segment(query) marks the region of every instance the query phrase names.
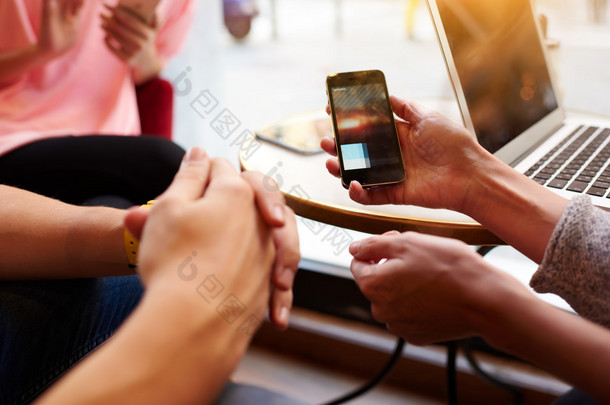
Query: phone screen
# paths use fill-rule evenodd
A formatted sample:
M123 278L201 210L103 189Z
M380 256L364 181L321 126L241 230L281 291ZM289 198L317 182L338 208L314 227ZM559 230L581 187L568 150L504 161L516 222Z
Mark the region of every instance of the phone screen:
M400 148L384 76L380 71L341 73L329 76L327 80L328 92L334 131L337 144L337 151L341 166L341 174L343 185L347 188L352 180L357 180L364 186L382 185L399 182L404 179L404 170Z

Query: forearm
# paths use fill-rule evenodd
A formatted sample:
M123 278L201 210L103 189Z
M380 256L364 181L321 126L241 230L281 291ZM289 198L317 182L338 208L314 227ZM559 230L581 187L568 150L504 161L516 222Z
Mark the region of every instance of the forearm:
M0 269L0 279L37 279L90 277L128 274L127 261L123 246L123 225L124 211L100 207L77 207L25 191L0 185L0 255L3 259Z
M491 331L484 336L492 345L533 363L571 384L576 386L604 403L610 398L610 386L607 382L610 368L610 331L598 325L572 314L551 306L532 296L526 298L500 295L496 298L505 302L499 305L505 308L489 315L487 329ZM506 312L506 302L510 302L511 308Z
M42 52L38 46L39 45L34 44L18 50L11 51L0 53L0 88L8 85L17 80L23 75L47 62L53 58L49 54Z
M141 304L131 318L113 338L69 373L38 402L42 405L61 404L121 404L125 403L166 404L204 404L211 403L227 380L245 351L249 340L248 335L229 323L216 312L215 305L207 304L194 288L185 291L182 287L171 291L170 283L166 283L159 292L148 289Z
M471 183L463 212L475 219L506 242L539 264L542 259L547 245L554 229L569 201L541 186L510 167L502 163L490 154L482 154L476 176L471 176L466 184Z

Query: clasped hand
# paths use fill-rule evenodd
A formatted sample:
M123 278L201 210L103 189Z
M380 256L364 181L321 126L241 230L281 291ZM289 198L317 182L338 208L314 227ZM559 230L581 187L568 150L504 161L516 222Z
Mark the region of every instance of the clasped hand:
M104 4L108 12L101 15L103 29L105 33L104 40L109 51L132 68L133 79L135 84L141 84L158 75L162 68L162 61L157 52L156 41L158 26L156 18L151 22L145 22L134 12L120 5L112 6ZM56 58L72 48L77 41L81 30L81 20L84 0L43 0L41 24L37 46L42 55L49 59Z
M120 5L112 6L105 4L109 14L102 14L102 28L106 35L104 39L109 50L120 59L133 68L133 77L135 84L141 84L158 75L162 69L162 62L157 52L156 43L158 24L156 16L150 23L145 21L132 11Z
M251 172L239 174L227 160L208 158L203 150L194 147L186 156L171 186L159 197L152 210L131 209L125 219L126 226L141 242L139 256L140 274L145 286L163 284L184 286L176 270L187 258L198 268L200 281L204 279L203 274L213 274L226 290L232 293L251 310L262 313L270 304L270 319L281 328L287 327L292 300L292 285L300 258L295 216L290 208L286 207L280 193L265 187L262 174Z
M42 53L52 58L60 55L72 47L77 40L80 26L80 12L83 6L84 0L44 0L42 4L42 11L41 24L37 46Z

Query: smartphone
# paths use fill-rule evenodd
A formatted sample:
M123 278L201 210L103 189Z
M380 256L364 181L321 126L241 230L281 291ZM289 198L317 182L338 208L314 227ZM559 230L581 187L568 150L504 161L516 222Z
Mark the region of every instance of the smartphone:
M347 189L352 180L356 180L364 187L380 186L402 182L405 177L405 170L384 74L378 70L371 70L331 74L327 77L326 84L333 129L340 165L342 185Z
M128 9L135 14L140 17L143 21L147 23L151 23L154 17L156 8L160 1L161 0L119 0L119 5Z

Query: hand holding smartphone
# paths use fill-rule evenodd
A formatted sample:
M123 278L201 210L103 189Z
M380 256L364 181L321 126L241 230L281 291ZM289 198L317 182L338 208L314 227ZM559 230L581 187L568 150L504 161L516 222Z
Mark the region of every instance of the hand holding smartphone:
M351 181L356 180L364 187L368 187L398 183L405 179L405 171L399 142L384 75L380 70L338 73L327 76L326 84L331 114L333 132L335 137L343 187L348 188Z

